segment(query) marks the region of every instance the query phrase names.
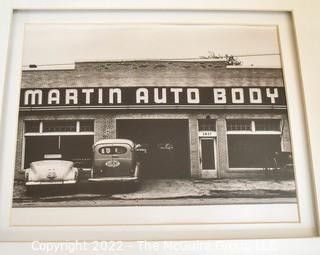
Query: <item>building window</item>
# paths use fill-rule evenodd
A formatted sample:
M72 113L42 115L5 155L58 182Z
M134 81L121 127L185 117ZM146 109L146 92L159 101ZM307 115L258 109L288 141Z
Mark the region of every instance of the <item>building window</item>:
M216 120L210 119L199 119L198 122L199 127L199 131L216 131Z
M281 140L280 135L228 135L228 143L229 165L230 168L239 168L246 169L255 168L262 169L268 166L268 161L271 155L272 155L276 152L281 150Z
M31 133L29 132L35 133L40 132L40 121L26 121L25 124L25 132Z
M94 120L49 120L47 121L25 121L25 147L24 168L28 168L31 162L50 158L53 155L61 155L61 159L68 160L77 163L80 167L87 168L91 167L91 162L92 146L94 142Z
M272 132L277 131L275 132L280 132L280 119L256 119L252 120L248 119L229 119L231 120L227 120L227 131L245 131L256 132L263 131Z
M46 159L50 157L50 155L61 155L61 160L69 160L77 164L81 167L86 168L90 168L91 162L92 146L94 142L94 136L92 135L38 135L32 136L25 136L25 147L24 168L28 168L32 162Z
M60 133L64 132L71 133L81 133L86 132L93 133L94 131L94 120L83 120L79 121L73 120L57 120L39 121L35 121L31 120L29 121L25 121L25 132L26 134L33 133Z
M57 120L59 121L44 121L43 124L43 132L76 132L77 130L77 122L75 121L64 121Z
M280 120L278 119L259 119L254 121L255 123L255 130L258 131L280 131Z
M229 166L230 168L241 169L262 169L267 166L270 156L277 152L281 151L281 136L280 119L256 119L252 120L246 119L233 119L231 120L227 120L227 134L228 144Z
M233 119L231 120L227 120L227 130L232 131L248 131L252 130L252 125L251 120L241 119Z
M81 120L80 123L80 132L93 132L94 130L94 121L92 120Z

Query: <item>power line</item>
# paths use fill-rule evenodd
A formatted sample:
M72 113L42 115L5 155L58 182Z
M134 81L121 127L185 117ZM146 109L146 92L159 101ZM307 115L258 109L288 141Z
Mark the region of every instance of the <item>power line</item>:
M247 57L262 56L271 56L275 55L273 56L277 55L280 56L280 54L278 53L268 53L264 54L255 54L241 55L234 55L234 57Z

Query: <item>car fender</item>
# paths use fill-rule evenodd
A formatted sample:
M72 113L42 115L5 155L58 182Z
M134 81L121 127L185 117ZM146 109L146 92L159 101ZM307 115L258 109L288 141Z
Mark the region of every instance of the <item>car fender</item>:
M78 168L74 167L72 167L71 170L67 171L67 172L64 177L64 179L77 179L79 174Z
M134 176L139 178L140 176L140 164L141 163L137 162L135 167L135 171Z

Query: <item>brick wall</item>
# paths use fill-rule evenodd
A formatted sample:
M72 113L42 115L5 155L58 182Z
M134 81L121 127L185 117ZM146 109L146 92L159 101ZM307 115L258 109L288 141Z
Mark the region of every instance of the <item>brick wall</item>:
M204 62L162 61L127 61L125 62L88 62L76 63L74 70L33 70L23 71L21 83L22 88L62 87L99 87L108 86L112 87L121 86L223 86L284 86L282 70L277 68L226 68L224 62L209 62L211 61Z
M198 128L198 120L197 116L192 116L189 120L189 134L190 154L190 163L191 173L191 177L196 178L201 178L201 174L199 158L199 147Z
M283 115L282 121L281 122L282 130L282 134L281 145L282 151L287 152L292 152L291 143L290 131L288 117L287 119L287 115Z
M225 176L225 172L229 169L228 153L227 134L226 118L224 114L217 119L217 125L216 123L217 131L217 149L218 147L217 156L218 160L217 165L218 173L218 177L223 177Z
M24 149L24 122L22 118L19 118L18 123L17 137L16 148L16 154L15 159L16 157L15 164L15 179L24 179L24 175L23 172L19 172L23 169L22 163L23 165Z
M189 62L177 61L128 61L124 62L77 62L74 70L38 70L22 71L21 88L64 87L99 87L108 86L112 87L123 86L225 86L284 86L282 70L275 68L227 68L222 61ZM274 112L270 112L248 111L240 113L228 112L224 113L212 112L192 112L186 113L181 111L159 112L155 113L145 112L120 112L116 113L97 111L91 112L78 111L74 112L43 112L39 113L31 112L20 113L18 131L18 135L16 155L16 173L22 168L23 148L23 121L34 119L42 120L57 119L84 119L89 118L95 120L95 141L103 139L116 137L116 118L151 118L176 119L183 118L189 120L190 167L192 177L201 178L199 155L198 119L204 118L210 113L211 118L217 119L218 168L222 178L228 173L228 155L225 119L230 117L245 118L284 118L284 133L282 141L282 148L286 151L291 151L289 127L286 112L284 115Z
M98 111L96 112L76 111L78 112L50 112L50 114L43 112L39 113L33 112L21 112L19 117L17 147L16 152L15 179L24 178L19 172L22 168L24 152L23 143L23 129L25 120L56 120L61 119L66 120L71 119L75 120L88 119L94 119L95 136L94 141L109 138L116 138L116 119L188 119L189 123L189 139L190 161L190 169L192 178L201 178L201 174L199 156L198 119L205 119L209 114L212 119L217 119L217 143L218 165L219 177L256 177L261 171L257 173L253 172L230 172L228 164L228 154L226 130L226 118L281 118L285 125L283 130L282 147L284 151L291 151L289 127L286 114L280 112L276 113L272 112L262 113L258 111L249 113L219 113L215 111L211 112L206 111L189 113L178 111L151 113L133 111L132 113L128 111L116 114Z

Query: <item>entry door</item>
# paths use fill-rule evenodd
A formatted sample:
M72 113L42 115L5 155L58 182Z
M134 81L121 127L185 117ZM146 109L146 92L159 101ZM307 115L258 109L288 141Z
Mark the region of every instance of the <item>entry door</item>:
M211 137L209 138L200 138L200 163L202 175L203 178L217 178L217 172L216 151L216 138Z

